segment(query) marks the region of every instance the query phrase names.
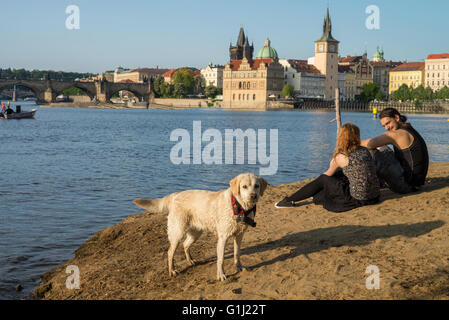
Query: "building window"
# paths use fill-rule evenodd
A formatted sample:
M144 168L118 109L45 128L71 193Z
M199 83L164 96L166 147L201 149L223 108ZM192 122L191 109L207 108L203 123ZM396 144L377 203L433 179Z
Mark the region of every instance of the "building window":
M241 97L241 95L240 93L238 98L239 98L240 101Z
M253 94L253 100L257 99L256 98L256 94Z
M246 82L243 82L243 89L246 89Z
M233 94L233 100L235 100L235 94Z
M250 82L248 80L247 85L247 89L250 89Z
M247 94L247 100L249 100L249 94Z

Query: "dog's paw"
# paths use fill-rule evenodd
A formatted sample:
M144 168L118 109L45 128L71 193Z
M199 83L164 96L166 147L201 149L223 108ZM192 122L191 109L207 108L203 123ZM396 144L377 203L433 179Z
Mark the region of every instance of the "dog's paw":
M170 276L173 277L178 275L180 273L176 270L171 270L173 271L169 271Z
M250 269L250 268L243 265L239 263L235 265L235 266L237 270L237 272L240 272L244 270L249 271Z
M190 266L193 266L197 264L198 262L196 260L192 259L188 259L187 262Z
M224 273L221 273L217 274L217 280L221 281L225 281L227 277L226 276Z

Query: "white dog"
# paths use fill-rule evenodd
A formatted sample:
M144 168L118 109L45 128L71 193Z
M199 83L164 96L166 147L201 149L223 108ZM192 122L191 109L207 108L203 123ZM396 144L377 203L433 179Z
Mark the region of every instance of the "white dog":
M168 213L167 233L170 244L168 252L168 267L170 276L174 276L178 273L173 267L173 257L178 245L186 234L186 239L183 244L187 262L191 265L195 264L190 255L189 248L201 235L203 231L208 230L218 235L217 252L217 279L222 281L226 279L223 266L224 254L226 242L229 237L234 237L234 263L239 272L245 267L240 264L240 246L244 233L249 225L255 226L254 220L256 204L267 186L267 181L251 173L243 173L231 180L229 189L216 192L201 190L188 190L172 194L160 199L134 199L135 204L151 213Z

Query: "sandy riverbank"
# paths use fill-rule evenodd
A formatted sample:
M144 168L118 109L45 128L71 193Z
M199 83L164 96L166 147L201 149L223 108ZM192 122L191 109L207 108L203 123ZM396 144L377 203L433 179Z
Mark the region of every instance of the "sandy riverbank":
M229 276L225 282L216 281L216 237L205 233L192 248L192 255L200 264L192 267L187 266L181 245L175 257L180 275L171 279L167 271L166 252L168 245L166 230L166 216L140 213L130 216L121 222L97 233L76 250L74 258L43 275L43 281L36 291L42 299L449 299L449 162L431 164L427 183L420 192L402 196L383 189L381 203L339 214L328 212L320 206L308 204L296 208L277 210L272 204L306 183L306 181L285 185L269 186L257 207L257 227L248 231L243 239L242 263L252 269L238 273L234 270L232 255L232 241L228 241L225 258L225 271ZM80 271L80 289L66 289L67 265L77 265ZM365 272L369 265L378 266L380 274L380 289L368 290L365 284L368 276Z

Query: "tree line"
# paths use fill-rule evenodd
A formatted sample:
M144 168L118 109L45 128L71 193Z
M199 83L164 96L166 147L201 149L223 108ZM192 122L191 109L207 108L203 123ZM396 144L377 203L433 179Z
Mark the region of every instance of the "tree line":
M0 79L6 79L29 80L35 80L44 79L48 77L50 79L57 80L72 81L76 79L90 78L96 75L92 73L65 72L61 71L45 70L33 70L31 71L23 69L13 69L9 68L7 69L0 69Z
M438 99L449 99L449 87L445 86L439 90L434 91L429 87L425 87L421 85L415 88L414 87L410 87L405 84L403 84L395 91L390 95L390 99L396 101L430 101ZM367 102L375 100L381 101L385 99L377 83L369 83L362 86L362 92L360 96L362 100Z

